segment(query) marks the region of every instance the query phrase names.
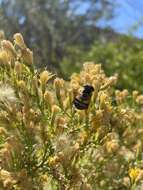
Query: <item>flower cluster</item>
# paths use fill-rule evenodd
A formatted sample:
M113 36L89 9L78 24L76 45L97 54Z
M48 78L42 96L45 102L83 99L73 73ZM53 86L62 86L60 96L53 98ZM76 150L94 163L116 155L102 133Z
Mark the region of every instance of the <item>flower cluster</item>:
M96 189L100 190L135 189L142 189L143 183L143 159L142 155L143 147L143 96L136 91L130 93L126 90L119 91L115 89L118 76L107 77L102 69L100 64L96 64L88 62L84 63L82 71L78 74L74 72L69 81L65 81L46 70L42 71L36 70L34 64L32 51L27 47L21 34L14 34L14 43L2 38L0 46L0 189L11 190L46 190L50 189L55 190L92 190ZM84 85L92 85L94 90L87 110L79 110L73 105L73 101L80 93Z

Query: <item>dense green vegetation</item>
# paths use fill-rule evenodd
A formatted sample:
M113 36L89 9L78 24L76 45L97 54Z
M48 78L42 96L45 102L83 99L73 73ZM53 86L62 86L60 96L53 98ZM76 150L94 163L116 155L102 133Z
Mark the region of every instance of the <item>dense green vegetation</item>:
M112 75L116 73L117 73L119 78L119 82L116 86L120 89L126 88L132 90L136 89L142 92L143 92L143 87L142 83L143 79L143 41L135 39L132 37L125 36L121 36L117 35L114 39L114 41L109 40L103 41L105 42L97 41L94 43L89 51L84 51L79 48L72 48L70 49L71 53L69 57L64 57L63 62L62 61L61 66L64 71L65 76L69 75L73 72L75 71L79 71L82 66L83 61L92 61L96 63L96 64L101 63L107 75Z
M107 74L110 75L116 73L119 75L119 80L118 87L121 89L125 88L134 90L135 89L139 90L143 92L143 87L142 83L143 79L143 41L141 40L134 39L130 37L125 36L121 36L118 40L114 42L102 43L95 43L92 48L88 55L88 60L92 60L96 62L97 63L102 63L102 65Z

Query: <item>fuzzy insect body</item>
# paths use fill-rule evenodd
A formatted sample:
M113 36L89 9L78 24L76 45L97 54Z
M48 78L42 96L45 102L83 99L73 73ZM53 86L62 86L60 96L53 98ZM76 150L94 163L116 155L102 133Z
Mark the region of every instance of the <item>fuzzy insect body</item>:
M85 85L84 87L84 91L83 89L82 94L76 97L73 102L74 105L77 109L82 110L88 109L89 104L91 99L92 93L94 90L94 88L93 87L89 85Z

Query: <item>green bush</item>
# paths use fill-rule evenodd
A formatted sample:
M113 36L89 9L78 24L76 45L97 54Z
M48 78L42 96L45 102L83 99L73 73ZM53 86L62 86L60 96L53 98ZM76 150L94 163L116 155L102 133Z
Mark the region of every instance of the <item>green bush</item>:
M113 42L104 42L106 43L97 42L94 44L86 59L88 60L95 61L95 63L101 63L107 75L113 75L114 73L118 73L119 77L118 89L119 88L121 89L126 88L132 90L136 89L142 92L143 92L143 87L142 83L143 79L143 41L141 40L134 39L130 37L120 37L120 38Z

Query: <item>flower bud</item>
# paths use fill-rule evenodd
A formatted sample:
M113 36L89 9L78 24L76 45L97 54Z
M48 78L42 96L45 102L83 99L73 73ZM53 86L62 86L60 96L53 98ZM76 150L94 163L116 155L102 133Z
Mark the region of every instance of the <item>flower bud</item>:
M25 81L21 80L17 82L18 87L24 90L26 89L26 86Z
M59 157L57 156L53 156L55 157L50 157L49 160L49 164L51 167L55 167L58 163L59 161Z
M60 107L56 105L53 105L52 108L51 122L51 125L53 125L56 117L56 114L61 111Z
M49 106L50 104L50 108L54 103L53 94L51 92L47 91L45 91L44 95L44 99L46 103L48 103Z
M106 149L108 153L114 153L119 149L119 145L118 140L112 140L106 143Z
M116 75L114 76L113 76L109 78L108 79L106 83L101 87L102 90L108 87L116 84L117 80L117 75Z
M143 95L138 95L136 99L136 103L141 104L143 104Z
M44 183L48 182L48 178L49 179L47 175L46 174L42 174L44 175L41 175L39 179L40 179L40 182Z
M138 182L142 180L143 180L143 170L141 169L139 169L139 171L135 181Z
M48 81L53 75L49 72L45 70L46 71L43 71L40 75L40 80L41 84L45 85Z
M25 49L26 47L25 43L24 42L23 36L19 33L15 33L17 34L14 34L14 40L15 44L19 46L20 48Z
M78 140L79 144L85 144L83 143L87 142L88 138L88 136L87 132L84 131L80 133L79 136Z
M0 127L0 136L7 136L8 134L7 130L3 127Z
M138 91L134 90L132 93L132 94L134 101L137 97L139 93Z
M54 85L56 92L56 96L58 101L61 108L64 109L63 103L61 95L61 90L60 92L61 88L65 87L64 86L64 80L59 78L56 78L54 81Z
M130 169L129 170L129 176L133 182L134 181L135 181L139 174L141 170L138 168L132 168Z
M107 94L103 92L102 94L101 92L100 99L100 105L101 109L105 107L106 102L108 102L108 98L109 99Z
M83 65L83 67L84 71L88 72L94 69L96 65L95 66L94 62L85 62Z
M83 81L84 79L85 84L90 84L92 80L91 77L91 75L87 73L86 73L83 79L80 79Z
M55 122L56 124L56 134L61 135L59 134L63 134L64 130L65 129L67 125L66 126L67 122L66 119L62 117L57 117Z
M57 117L56 119L56 123L58 130L63 129L65 127L66 123L66 119L62 117Z
M84 190L92 190L92 189L91 185L87 183L83 183L81 186L81 189Z
M4 50L0 52L0 64L5 65L7 65L9 61L9 60L6 50L5 52Z
M93 116L92 121L92 128L95 130L100 127L103 123L104 115L103 114L103 110L98 110L97 109L96 114L97 115Z
M35 75L32 80L33 88L34 91L37 97L39 98L39 87L38 89L39 86L39 82L38 84L39 80L38 82L38 77Z
M10 41L6 40L3 40L1 43L2 46L4 50L5 50L9 53L10 53L11 56L16 57L16 52L13 45Z
M15 68L14 68L17 74L21 74L22 70L22 64L20 62L16 61L15 64Z
M60 90L58 89L63 88L64 84L64 80L59 78L56 78L54 81L54 85L55 89Z
M72 149L72 153L76 153L80 148L79 142L78 144L77 142L73 145Z
M5 179L10 177L10 172L7 171L2 169L1 171L0 169L0 174L1 178L4 178Z
M4 188L7 189L12 189L13 186L16 182L16 180L14 180L10 172L7 171L2 169L0 172L0 176L1 180L3 183Z
M130 186L130 178L128 177L124 177L123 180L123 185L125 185L128 189Z
M33 65L33 53L30 49L26 48L27 49L23 49L22 52L22 56L24 63L30 66Z
M61 111L60 107L56 105L53 105L52 108L52 113L57 113Z

